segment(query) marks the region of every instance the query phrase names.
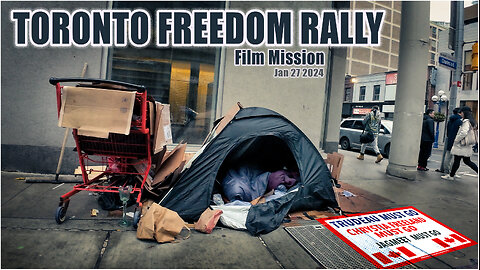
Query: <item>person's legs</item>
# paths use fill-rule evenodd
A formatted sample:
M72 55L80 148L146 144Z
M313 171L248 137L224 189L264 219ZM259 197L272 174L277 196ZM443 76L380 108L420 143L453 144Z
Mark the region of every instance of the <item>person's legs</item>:
M361 146L360 153L363 154L364 154L366 149L367 145L366 143L362 143Z
M461 156L454 155L454 162L452 166L452 168L450 174L451 177L455 177L454 176L460 165L460 162L462 158Z
M470 157L463 157L463 160L465 164L471 168L477 173L478 173L478 169L477 165L473 162L471 161Z
M375 153L377 154L375 155L379 155L380 153L378 146L378 135L376 135L374 136L374 140L371 144Z
M453 161L452 157L451 152L447 150L445 154L444 162L443 166L445 166L441 169L443 169L443 172L448 173L450 172L452 167Z
M382 159L383 161L383 157L380 152L378 146L378 135L375 135L374 140L372 143L373 148L377 156L377 158L375 162L375 163L379 163Z
M424 168L426 168L427 164L428 156L428 142L426 142L422 141L420 145L420 149L418 161L418 166Z
M357 158L357 159L362 160L364 160L364 155L366 148L367 144L363 143L361 145L360 153L358 157Z

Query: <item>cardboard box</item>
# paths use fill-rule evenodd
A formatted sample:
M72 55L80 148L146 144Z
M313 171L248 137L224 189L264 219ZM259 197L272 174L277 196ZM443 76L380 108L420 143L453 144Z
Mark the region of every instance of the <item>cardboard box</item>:
M61 127L66 127L78 129L78 134L88 136L103 138L108 138L109 133L116 133L128 135L130 130L136 91L129 91L109 90L93 88L64 86L62 94L62 103L58 125Z
M170 104L163 104L156 102L156 106L155 127L153 144L154 154L155 154L162 150L165 145L173 143L172 136L171 126L170 121Z

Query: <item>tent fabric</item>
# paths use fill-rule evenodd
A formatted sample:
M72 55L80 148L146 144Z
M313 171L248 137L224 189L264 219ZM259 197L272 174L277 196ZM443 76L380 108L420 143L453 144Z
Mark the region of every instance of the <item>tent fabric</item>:
M275 166L279 165L297 169L300 175L301 184L297 192L292 192L280 198L252 206L249 210L246 226L250 233L254 234L267 233L277 228L281 223L285 215L291 210L325 209L327 207L338 207L332 186L330 172L320 154L306 135L287 119L276 112L264 108L254 107L252 108L242 108L221 132L206 145L203 151L193 162L190 168L183 171L177 183L162 201L161 205L176 212L184 219L188 221L196 221L202 213L211 203L215 182L222 179L221 175L229 166L241 161L252 164L263 163L261 169L272 172L284 168Z

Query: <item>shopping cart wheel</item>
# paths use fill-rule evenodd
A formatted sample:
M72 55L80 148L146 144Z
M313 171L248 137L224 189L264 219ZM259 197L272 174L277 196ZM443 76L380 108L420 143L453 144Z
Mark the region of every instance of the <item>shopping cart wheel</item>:
M64 222L66 218L66 214L67 208L63 206L59 206L56 211L55 219L58 224L60 224Z
M133 227L136 229L138 227L138 223L141 217L141 211L136 209L134 213L133 222Z

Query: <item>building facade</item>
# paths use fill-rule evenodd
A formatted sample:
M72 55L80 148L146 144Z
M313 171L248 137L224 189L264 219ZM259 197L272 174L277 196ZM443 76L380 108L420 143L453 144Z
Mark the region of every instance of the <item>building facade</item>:
M474 71L471 66L472 56L472 45L476 42L478 42L478 3L464 9L464 42L462 58L462 70L461 83L459 87L457 87L457 97L455 107L466 106L471 107L476 119L478 119L478 71ZM436 86L437 91L444 90L450 98L451 85L454 83L452 77L452 71L446 67L439 65L436 78L437 88ZM453 57L454 51L449 48L448 43L448 39L449 31L440 32L439 47L439 52ZM440 109L445 113L448 107L446 103Z
M385 119L393 120L393 118L395 95L396 95L397 75L397 71L389 72L379 73L347 78L345 84L353 90L351 92L352 100L344 100L342 111L342 117L346 118L349 117L362 117L369 112L374 105L378 105Z
M333 81L341 82L344 77L345 54L339 50L337 57L339 64L332 60L336 49L318 46L307 50L323 52L324 64L316 67L323 69L325 75L314 78L274 78L275 67L267 65L257 66L240 66L235 64L235 50L251 48L246 45L235 47L162 47L150 45L142 48L126 47L92 47L84 48L72 46L61 48L28 46L24 47L15 47L13 25L10 19L10 10L33 10L38 9L53 10L59 7L70 12L80 9L91 10L143 8L151 13L159 9L182 9L186 10L225 9L248 11L252 9L269 10L292 10L294 15L299 10L311 10L338 9L338 3L330 1L312 2L182 2L138 2L77 1L73 2L2 2L2 89L2 170L53 173L56 169L64 132L58 125L55 90L48 82L49 77L79 77L87 63L86 78L107 78L146 86L148 93L158 101L170 104L173 142L187 141L193 152L201 144L212 127L214 120L222 116L238 101L245 107L264 107L282 114L300 128L317 148L322 148L328 139L326 133L327 120L337 134L340 121L341 107L326 104L341 104L341 95L336 102L334 95L344 90L341 84L336 91ZM73 139L69 136L61 172L71 174L78 164L78 155L73 150L75 145ZM295 43L287 49L292 51L304 49ZM332 69L332 65L342 72L337 80ZM254 49L260 52L265 52L272 47L260 46ZM298 26L298 16L294 16L293 26ZM339 116L329 118L329 110ZM330 139L337 146L337 139Z
M381 45L374 47L350 47L347 51L347 60L346 75L357 76L377 73L386 72L398 69L399 44L400 36L401 10L402 1L351 1L351 10L385 10L386 14L384 22L381 31Z

